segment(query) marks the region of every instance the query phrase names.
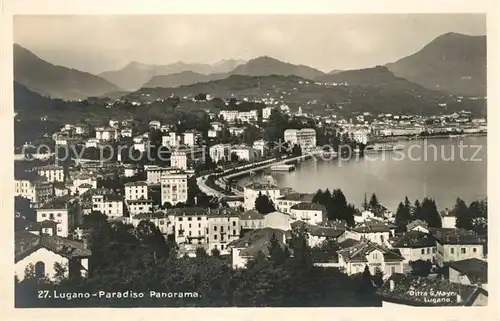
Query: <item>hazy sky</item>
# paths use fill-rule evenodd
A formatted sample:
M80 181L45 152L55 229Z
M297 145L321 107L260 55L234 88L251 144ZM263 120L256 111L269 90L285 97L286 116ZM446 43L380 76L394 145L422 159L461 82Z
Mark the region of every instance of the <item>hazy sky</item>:
M439 14L395 14L391 15L359 14L355 15L312 15L294 16L290 15L228 16L163 15L153 16L16 16L14 20L14 40L49 62L94 73L121 68L131 61L155 64L165 64L181 61L189 63L213 63L223 59L251 59L258 56L267 55L291 63L308 65L322 70L363 68L394 61L417 51L433 39L446 32L455 32L473 35L486 35L486 15Z

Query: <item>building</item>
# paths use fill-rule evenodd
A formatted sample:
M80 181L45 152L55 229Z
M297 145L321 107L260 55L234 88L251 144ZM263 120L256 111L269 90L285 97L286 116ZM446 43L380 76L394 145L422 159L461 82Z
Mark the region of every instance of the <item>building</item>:
M238 209L238 210L243 208L244 201L244 197L242 196L224 196L226 197L222 197L218 200L220 200L221 204L227 204L228 207L234 209Z
M276 202L276 206L277 210L281 212L290 214L291 213L290 208L294 205L304 202L312 202L314 195L315 194L305 193L290 193L290 194L283 196L279 197Z
M176 147L180 145L180 139L181 137L174 132L169 132L162 136L162 146L171 147Z
M286 241L285 231L279 229L267 228L262 229L257 229L246 233L243 237L233 241L228 244L231 254L231 259L233 268L245 268L248 261L254 258L257 254L262 253L266 256L270 255L268 247L272 238L276 238L280 246L285 247Z
M264 215L260 213L255 210L250 210L240 214L240 225L243 230L251 230L264 228Z
M474 285L482 288L488 291L488 262L475 258L474 258L450 262L449 267L449 272L448 274L450 282L463 284L470 285Z
M303 221L296 221L291 224L292 229L295 227L303 227L307 231L308 237L308 244L310 247L314 247L322 245L325 241L335 241L339 242L344 239L342 237L346 232L346 228L326 227L314 225L309 224Z
M477 236L476 236L474 232L460 229L441 229L431 230L432 235L436 238L436 249L437 247L436 260L438 265L443 266L446 262L458 261L466 259L476 258L480 259L484 258L484 247L485 241Z
M157 120L154 120L149 122L149 128L153 129L158 130L161 128L161 122Z
M152 166L145 166L146 176L147 174L147 180L146 180L148 185L153 185L160 184L162 175L168 174L171 173L178 171L177 169L162 167L154 165L150 165Z
M294 205L290 209L290 214L291 218L295 220L300 220L312 224L317 225L317 224L326 220L326 207L322 204L306 202L302 202Z
M179 169L184 170L188 169L187 160L187 153L184 151L173 151L170 156L171 166Z
M174 228L175 240L177 244L207 244L208 226L208 212L206 209L195 207L188 207L186 208L176 208L168 211L167 214L172 217L172 221L174 222Z
M52 235L46 235L42 233L38 235L25 231L20 231L15 233L15 276L20 281L24 280L26 270L32 269L35 278L47 277L51 280L55 280L56 274L56 263L66 268L64 277L77 276L87 277L89 271L88 258L92 255L86 244L81 242L67 239Z
M107 141L116 140L118 137L118 132L115 128L109 127L97 127L95 130L96 136L94 137L100 141Z
M145 213L152 213L153 211L153 202L152 200L144 199L135 199L131 200L127 200L126 203L129 214L133 216L138 214Z
M299 130L295 129L288 129L284 131L284 140L292 145L299 145L303 151L309 151L316 147L316 130L308 128L304 128Z
M280 188L272 184L268 184L252 183L244 187L244 210L250 210L255 208L255 202L259 194L266 195L275 205L277 200L280 196Z
M350 275L363 272L367 265L371 274L374 276L378 268L384 275L389 276L395 273L402 273L405 269L404 261L405 259L397 249L389 249L378 244L365 240L363 240L355 245L338 251L339 262L339 266L343 269L346 274Z
M237 155L238 159L240 160L252 162L255 161L260 158L260 155L258 151L251 147L244 145L233 145L235 146L231 146L231 155L233 154Z
M157 226L162 234L166 235L174 233L174 223L172 218L167 213L162 211L150 213L142 213L131 216L131 221L130 219L131 224L137 227L141 221L147 221L151 222Z
M122 129L121 129L120 133L121 137L127 137L132 138L133 136L133 130L130 128L124 128Z
M250 110L248 111L239 111L238 114L237 119L242 122L248 122L257 121L258 119L258 110Z
M82 123L75 125L75 134L81 136L85 136L90 134L91 129L90 125Z
M280 229L281 230L287 231L291 230L291 224L293 221L290 215L283 213L275 211L264 215L264 228Z
M124 164L123 167L123 173L124 177L132 177L136 175L137 173L137 169L134 165L130 164Z
M236 211L226 208L221 208L221 209L213 211L207 216L208 220L208 236L209 250L218 249L221 254L229 254L227 244L239 238L240 236L240 215Z
M353 138L356 142L361 143L366 145L368 141L369 135L369 131L365 130L357 130L352 133Z
M261 156L262 156L266 155L267 147L267 143L266 141L261 139L262 140L257 140L253 142L253 146L252 147L257 151L258 151Z
M179 172L180 173L166 173L162 174L161 179L161 204L169 203L174 205L178 203L187 201L188 193L188 187L187 182L188 178L188 174L183 173Z
M64 182L65 178L64 172L64 168L62 166L54 165L48 165L40 167L37 170L37 175L46 177L48 182Z
M102 193L96 194L91 196L92 207L92 211L98 211L105 215L106 215L110 218L122 217L124 214L123 197L116 195L112 193L106 193Z
M42 204L48 201L53 197L54 197L55 191L53 184L49 183L46 178L40 176L33 179L15 179L15 195L23 197L27 199L36 206L39 204Z
M202 134L200 131L194 130L190 130L192 131L187 131L183 133L183 144L189 147L197 146L201 141L202 139Z
M216 163L217 163L222 160L225 161L229 160L230 155L231 151L231 145L229 144L216 144L218 145L214 145L209 148L209 154L211 159Z
M452 211L446 212L441 215L442 227L442 228L446 228L453 229L456 227L456 217L453 209Z
M395 273L388 278L384 283L382 287L378 289L376 293L382 300L382 307L394 307L413 306L417 307L430 306L486 306L488 302L488 292L479 287L451 282L444 280L420 277L409 274Z
M221 110L219 114L219 116L222 116L225 122L234 122L238 117L238 110Z
M361 223L356 224L352 231L354 233L358 236L358 240L368 240L374 243L382 245L389 245L389 239L394 236L396 226L382 221L373 220L369 221L365 221Z
M264 121L267 121L269 118L271 114L273 109L275 108L271 106L266 106L266 107L262 109L262 117Z
M135 182L130 182L125 184L125 199L126 201L131 200L138 200L142 199L143 200L148 199L148 186L146 182L144 181L137 181Z
M228 130L229 131L231 135L235 136L239 136L243 134L245 130L245 128L243 127L229 127Z
M71 229L72 229L81 222L81 208L78 202L71 201L71 196L64 196L52 200L36 210L36 219L38 223L47 221L52 221L57 223L56 230L56 235L62 237L67 237Z
M406 261L408 262L420 260L426 261L435 262L437 249L436 248L436 239L432 235L417 230L413 230L406 233L392 244L393 248L398 249L405 258Z

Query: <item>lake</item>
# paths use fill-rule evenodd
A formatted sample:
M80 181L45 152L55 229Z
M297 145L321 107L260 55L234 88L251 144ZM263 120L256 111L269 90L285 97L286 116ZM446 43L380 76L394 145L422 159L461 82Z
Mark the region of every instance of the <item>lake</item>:
M360 207L366 192L368 199L372 193L376 194L380 202L391 210L395 211L399 202L407 195L412 203L417 198L421 200L425 197L435 198L439 210L453 207L457 196L468 202L487 197L487 137L474 137L402 141L396 144L403 146L403 150L373 154L369 154L362 157L353 157L349 160L336 159L330 160L315 160L311 159L298 164L294 172L286 173L273 173L272 175L280 187L290 187L299 192L314 192L318 190L327 188L331 189L341 188L348 201Z

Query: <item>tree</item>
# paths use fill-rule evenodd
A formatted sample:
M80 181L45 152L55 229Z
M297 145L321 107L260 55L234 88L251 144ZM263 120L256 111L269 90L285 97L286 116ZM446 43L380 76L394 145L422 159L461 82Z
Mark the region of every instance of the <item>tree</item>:
M458 198L457 198L453 211L455 215L456 219L456 227L468 230L472 230L473 226L473 217L470 215L469 210L466 204L462 199Z
M427 260L418 260L414 261L410 261L409 264L411 268L411 274L418 276L424 277L428 277L431 271L433 265L431 261Z
M411 214L412 218L412 220L416 220L418 219L423 220L421 216L421 204L419 200L417 198L414 203L413 209Z
M383 279L384 275L382 271L378 266L375 271L375 273L373 277L373 282L374 284L377 288L382 286L384 282Z
M303 156L302 155L302 149L299 144L294 144L294 145L291 152L292 156L297 157Z
M267 214L276 211L275 207L272 201L271 201L267 195L263 195L260 191L256 199L255 204L255 208L259 213L263 214Z
M367 195L365 192L364 197L363 205L362 206L365 211L369 209L369 205L367 199Z
M211 252L212 256L218 258L220 257L220 252L217 248L213 248Z
M270 262L275 266L283 265L287 257L285 256L286 254L280 243L277 238L275 233L273 233L270 240L268 247Z
M397 227L397 232L406 232L406 226L411 220L411 216L408 208L401 202L400 202L397 209L395 217L395 223Z
M379 204L379 202L375 193L373 193L370 199L370 200L369 204L371 209L373 210L377 208Z
M56 283L59 283L66 279L66 272L68 272L66 266L62 264L59 262L55 262L54 265L54 278Z
M420 211L420 215L419 215L423 221L427 222L429 227L434 227L438 228L442 227L442 222L441 217L437 209L437 208L436 204L434 200L430 198L424 198L422 202L422 205Z
M204 247L197 247L195 251L196 258L206 258L208 255Z
M234 163L239 162L240 160L239 155L234 152L232 152L230 156L230 161Z

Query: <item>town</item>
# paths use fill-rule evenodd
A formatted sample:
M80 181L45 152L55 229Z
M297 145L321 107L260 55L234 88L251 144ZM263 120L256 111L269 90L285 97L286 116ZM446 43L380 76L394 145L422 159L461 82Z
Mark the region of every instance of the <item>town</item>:
M349 204L340 190L300 193L277 184L268 173L275 171L291 171L303 161L320 161L323 156L340 157L342 145L363 150L371 146L390 145L399 140L424 139L487 135L487 120L466 110L431 116L363 112L348 118L304 112L301 105L294 111L282 101L271 101L265 97L259 99L227 99L218 113L208 110L196 119L180 119L167 123L160 120L106 119L99 124L69 123L55 131L40 133L40 137L16 145L15 201L16 233L16 281L45 278L55 284L103 277L108 256L122 255L116 260L124 260L136 254L126 253L127 242L140 242L154 261L140 264L154 264L164 255L187 260L218 259L218 265L234 271L257 269L262 259L277 265L292 265L307 257L314 268L341 274L340 278L360 277L367 305L487 305L487 202L480 199L468 205L459 199L454 209L437 209L430 198L413 202L402 200L398 208L388 209L368 190L362 209ZM206 92L178 99L180 106L185 102L202 104L215 98ZM427 293L448 293L446 300L440 295L410 295L410 289ZM126 102L118 99L108 103L115 107ZM168 287L143 291L166 292ZM141 102L131 102L141 109ZM250 182L240 183L245 176Z

